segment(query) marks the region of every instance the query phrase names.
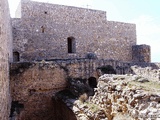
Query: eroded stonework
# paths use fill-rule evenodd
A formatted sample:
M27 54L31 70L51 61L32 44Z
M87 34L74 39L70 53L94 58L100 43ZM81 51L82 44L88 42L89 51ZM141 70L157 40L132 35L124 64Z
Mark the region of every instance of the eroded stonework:
M73 111L69 111L67 106L61 101L56 100L55 94L61 90L66 89L68 77L75 80L83 79L87 80L86 84L90 84L93 88L89 89L85 86L88 93L81 97L82 101L87 94L93 94L93 89L98 84L92 83L92 80L97 81L98 77L104 74L135 74L152 79L156 82L160 80L160 70L159 72L160 64L146 63L144 62L150 62L150 47L145 45L137 46L136 43L136 28L135 24L124 23L112 21L107 21L106 12L102 11L67 6L36 2L28 0L22 0L18 10L17 11L18 18L10 19L7 1L2 0L0 10L0 68L1 81L0 82L0 119L7 120L10 114L10 119L15 120L15 119L24 120L50 120L48 119L57 120L76 119ZM55 110L58 108L65 116L70 115L65 119ZM71 93L77 94L77 88ZM13 56L14 63L12 63L12 52L14 57ZM9 63L11 63L10 70L10 75L9 72ZM12 29L10 23L10 22L12 22ZM77 85L79 85L78 81L76 81ZM12 41L12 35L13 37L13 44ZM11 100L10 97L10 91L11 93ZM145 79L139 79L142 81Z
M97 88L94 89L95 93L94 96L88 96L88 100L84 97L83 96L83 100L79 98L80 99L73 99L73 97L67 96L63 96L65 95L60 92L58 93L61 99L74 113L76 117L77 118L72 120L93 120L91 119L101 120L151 120L149 119L159 120L160 116L160 96L159 92L160 82L157 83L157 88L154 81L137 75L109 75L105 74L98 79L98 83ZM152 89L153 85L155 89ZM151 86L146 86L149 85ZM149 90L150 92L147 91Z
M17 111L13 111L17 114L14 114L17 119L24 120L32 119L45 120L49 119L58 120L62 119L57 110L64 111L64 115L72 114L73 113L68 111L65 105L60 99L56 100L55 95L56 93L67 88L67 84L70 83L68 88L73 95L77 97L81 96L80 99L88 98L84 93L88 95L94 95L92 88L96 88L96 84L89 80L94 79L96 82L99 77L104 74L111 74L111 70L112 71L117 74L127 74L128 76L118 76L119 78L128 77L131 79L130 75L133 74L135 75L134 79L137 79L138 82L145 82L149 80L154 83L160 82L160 64L146 63L141 64L131 63L124 63L119 61L107 60L80 59L78 60L54 60L50 61L32 62L12 63L10 75L11 79L10 83L11 89L12 101L18 101L18 103L24 105L24 106L20 113L17 113ZM62 97L67 99L66 95L70 95L69 93L61 95ZM86 80L81 84L80 80ZM67 120L72 116L72 115L65 119ZM102 83L98 85L103 85ZM59 103L61 105L56 105ZM34 104L34 108L32 107ZM65 107L61 108L58 107Z
M10 105L11 99L10 101L9 82L9 62L12 62L12 39L11 24L9 12L8 2L5 0L1 0L0 3L0 120L8 120L9 118L10 109Z

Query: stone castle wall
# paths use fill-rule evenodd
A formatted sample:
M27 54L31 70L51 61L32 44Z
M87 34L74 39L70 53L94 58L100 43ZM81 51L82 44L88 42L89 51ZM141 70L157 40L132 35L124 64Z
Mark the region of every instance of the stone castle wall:
M135 24L131 24L118 22L108 21L106 19L106 12L102 11L87 9L66 6L35 2L31 1L25 1L23 0L21 6L21 18L12 19L14 38L14 51L20 52L20 61L29 61L47 59L56 59L79 58L85 58L87 53L91 53L95 54L98 58L119 60L126 61L132 61L132 46L136 44L136 29ZM68 53L68 47L67 40L69 37L74 38L75 43L73 45L75 50L71 53Z
M17 116L17 118L24 120L32 119L36 119L41 120L43 117L43 120L52 119L54 120L56 112L56 108L53 103L52 100L52 96L57 92L66 88L67 84L66 82L68 77L73 78L78 78L87 79L90 77L94 77L98 78L98 74L95 70L99 67L97 66L111 65L115 68L117 66L119 66L119 68L124 64L117 61L109 60L110 61L99 60L101 61L82 59L84 60L59 60L47 62L41 61L42 62L22 63L12 63L11 70L11 81L10 83L11 87L11 91L12 101L18 101L19 104L23 104L25 106L24 107L21 112ZM117 72L124 73L123 69L119 69L118 68Z
M21 18L12 19L12 26L11 28L8 4L6 0L2 0L0 4L0 47L0 97L0 119L4 120L8 120L10 109L10 101L11 103L9 88L9 62L12 62L12 32L14 40L13 44L14 48L14 60L19 61L19 56L22 63L16 63L11 65L11 80L10 84L11 90L12 102L18 103L24 107L21 113L19 115L19 107L15 108L19 118L24 120L31 119L52 119L56 113L53 102L51 98L56 92L65 88L66 86L66 81L67 77L79 78L86 78L93 77L98 78L99 74L98 73L97 68L107 65L111 65L115 69L117 74L134 73L136 74L140 72L143 75L152 74L151 78L156 78L156 81L160 79L159 75L159 70L152 70L152 68L146 69L129 69L132 64L120 62L121 61L150 62L150 56L148 47L142 46L142 49L132 49L132 46L136 45L136 29L134 24L122 23L121 22L107 21L105 12L101 11L56 5L45 3L32 2L28 0L22 0L21 9ZM68 53L67 38L74 38L75 51L72 53ZM25 63L24 61L44 60L42 59L61 59L50 62L46 62L42 61L38 63ZM88 53L92 56L96 56L100 60L86 59ZM145 65L150 65L154 68L159 69L160 65L155 63L153 66L149 63ZM84 59L66 60L62 59L71 59L73 58L82 58ZM104 59L114 59L112 60L102 60ZM151 69L151 72L147 71ZM13 110L12 115L14 116ZM138 50L138 55L136 54Z
M11 91L12 101L16 102L17 100L18 104L24 105L23 106L23 108L16 107L13 115L12 116L17 119L24 120L32 120L30 119L37 120L43 120L52 119L54 120L54 113L55 111L54 106L52 102L52 96L57 92L64 89L66 85L66 73L65 73L63 68L60 68L59 64L49 63L22 63L20 64L12 64L11 75L11 83L10 81ZM23 110L20 113L16 110Z
M92 77L98 78L101 74L101 70L99 68L104 66L111 65L118 75L119 74L134 74L139 75L152 80L158 81L160 80L160 76L159 72L160 64L148 63L124 63L119 61L109 60L103 60L83 59L79 59L75 60L58 60L50 61L32 62L12 63L11 68L11 90L12 100L14 101L18 101L19 103L24 105L24 107L20 113L17 117L24 120L31 119L41 119L43 115L43 120L46 119L52 118L53 119L55 118L56 110L56 105L55 107L51 98L55 95L54 94L59 91L65 89L67 85L67 78L75 78L88 79ZM136 65L140 67L138 67L134 66ZM31 106L35 106L34 108Z
M12 42L11 25L9 11L8 4L7 0L1 0L0 3L0 36L0 109L0 120L7 120L9 119L10 107L10 100L9 83L9 60L11 63L12 59Z

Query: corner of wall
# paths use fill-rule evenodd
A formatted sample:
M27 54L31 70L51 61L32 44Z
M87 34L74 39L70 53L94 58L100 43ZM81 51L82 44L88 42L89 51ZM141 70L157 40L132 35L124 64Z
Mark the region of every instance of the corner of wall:
M12 35L11 18L9 12L9 8L8 1L6 0L1 0L0 15L0 44L0 64L0 106L1 110L0 115L0 120L8 120L9 118L11 102L10 92L10 88L9 71L9 62L12 62Z

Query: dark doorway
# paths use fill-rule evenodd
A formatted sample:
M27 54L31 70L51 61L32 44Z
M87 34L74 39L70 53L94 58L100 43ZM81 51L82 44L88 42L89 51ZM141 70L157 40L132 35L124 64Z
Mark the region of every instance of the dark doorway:
M116 70L110 65L106 65L106 66L99 67L98 69L100 69L103 75L104 74L116 74Z
M97 81L95 77L91 77L88 79L88 83L91 88L97 88Z
M13 62L19 62L20 61L20 57L19 52L13 52Z
M76 47L75 38L73 37L69 37L67 38L68 48L68 53L75 53L76 51Z

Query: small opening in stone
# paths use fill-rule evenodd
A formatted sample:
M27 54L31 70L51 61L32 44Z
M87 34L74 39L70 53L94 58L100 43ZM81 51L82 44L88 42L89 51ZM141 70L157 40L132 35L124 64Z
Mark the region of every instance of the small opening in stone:
M41 26L41 32L44 33L45 29L45 27L43 26Z
M47 14L46 10L44 13Z
M29 93L30 97L32 95L37 91L34 89L29 89Z
M103 66L99 68L103 74L116 74L116 70L110 65L105 65L107 66Z
M76 51L76 45L75 38L73 37L69 37L67 38L68 48L68 53L75 53Z
M20 57L19 52L15 51L17 52L13 52L13 62L19 62L20 61Z
M18 102L20 101L12 101L11 105L10 114L10 118L15 117L18 113L19 115L21 111L24 107L24 105L20 103Z
M88 83L91 88L97 88L97 81L95 77L91 77L88 79Z

